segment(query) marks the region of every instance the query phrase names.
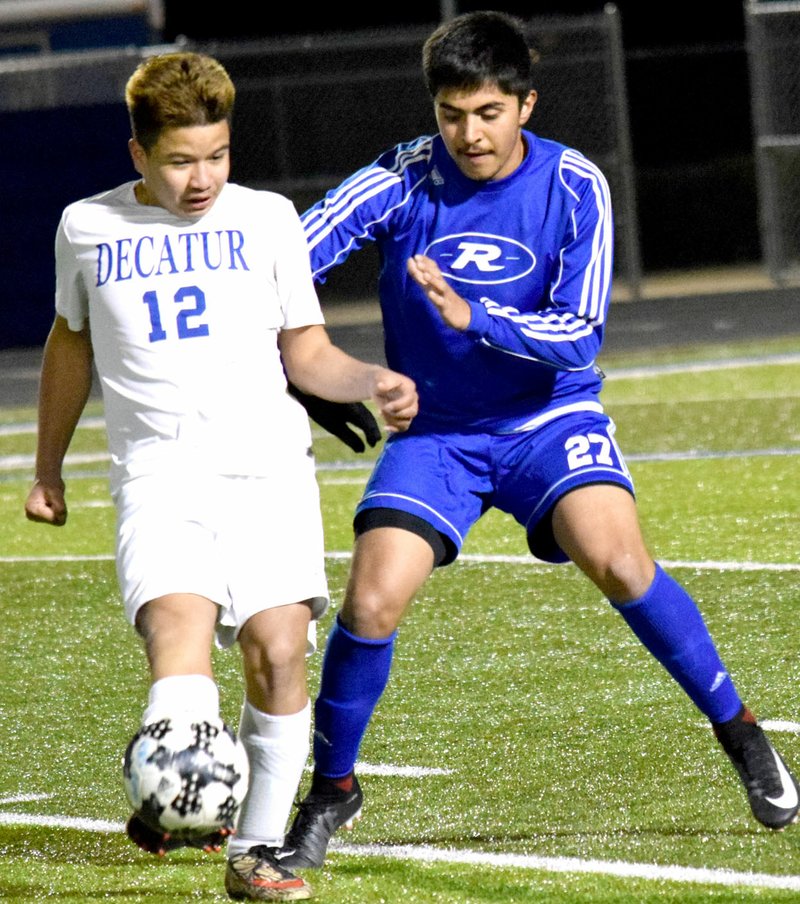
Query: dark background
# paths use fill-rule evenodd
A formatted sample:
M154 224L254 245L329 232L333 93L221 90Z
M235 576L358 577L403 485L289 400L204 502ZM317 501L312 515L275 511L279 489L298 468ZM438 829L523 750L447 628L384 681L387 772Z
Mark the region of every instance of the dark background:
M743 5L735 0L650 4L643 0L622 0L617 4L622 27L635 179L641 262L644 274L739 264L757 264L762 260ZM135 178L126 147L129 131L122 97L117 105L0 112L3 135L0 151L0 348L41 345L52 321L54 276L53 239L61 210L70 202ZM434 27L446 11L433 1L355 10L346 4L329 4L310 13L305 6L288 4L278 8L251 0L225 0L222 6L199 12L197 0L165 0L165 27L161 35L131 30L131 23L60 23L52 32L53 51L83 46L174 43L183 35L197 44L288 37L311 33L348 32L401 25ZM526 18L600 13L605 7L601 2L552 1L494 6ZM331 141L349 127L340 115L330 126ZM460 2L458 12L484 8L481 4ZM237 179L235 146L231 178ZM407 140L414 135L397 134L392 140Z
M646 272L760 261L761 255L743 3L732 0L678 0L664 5L640 0L621 0L616 5L620 13L624 43L643 268ZM171 42L183 35L195 41L236 40L403 25L436 25L443 10L438 3L409 2L395 5L378 4L357 11L345 4L329 4L310 13L302 6L281 5L280 10L244 0L226 0L224 14L199 15L194 0L165 0L165 39ZM541 2L499 4L491 7L527 18L597 13L605 7L601 2ZM482 3L458 2L457 12L488 8ZM397 141L414 136L397 135Z

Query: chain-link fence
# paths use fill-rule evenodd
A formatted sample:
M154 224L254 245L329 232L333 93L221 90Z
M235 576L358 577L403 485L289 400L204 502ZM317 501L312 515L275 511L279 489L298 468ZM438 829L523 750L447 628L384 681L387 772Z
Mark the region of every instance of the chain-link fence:
M800 284L800 63L800 2L781 0L749 0L745 6L748 57L751 77L752 105L763 253L766 267L772 279L779 284Z
M222 61L238 85L234 141L236 180L288 194L301 211L328 189L396 143L436 131L432 104L425 87L420 66L422 44L437 23L426 27L366 31L328 36L309 36L279 43L215 44L201 47ZM529 125L535 132L578 148L601 167L609 181L615 208L616 235L615 252L617 281L637 296L641 279L639 241L620 23L617 8L610 4L602 13L583 16L526 19L529 41L536 54L539 100ZM351 291L363 292L374 287L354 276L354 267L346 279Z
M290 39L180 46L214 55L227 67L238 89L233 132L232 180L277 191L289 196L300 211L357 168L368 163L390 145L436 130L433 112L421 72L421 47L436 22L427 27L304 36ZM119 47L107 50L31 55L0 59L0 113L5 131L0 156L4 180L0 226L0 281L15 293L4 292L0 306L0 335L4 346L43 342L52 314L52 240L61 210L68 202L135 177L127 152L128 124L123 102L125 82L141 58L164 47ZM534 131L578 148L601 167L609 182L616 212L615 267L618 287L637 298L640 284L639 241L619 13L611 4L601 14L526 20L530 42L537 55L538 104L529 125ZM362 298L374 293L376 264L365 250L330 278L327 289Z

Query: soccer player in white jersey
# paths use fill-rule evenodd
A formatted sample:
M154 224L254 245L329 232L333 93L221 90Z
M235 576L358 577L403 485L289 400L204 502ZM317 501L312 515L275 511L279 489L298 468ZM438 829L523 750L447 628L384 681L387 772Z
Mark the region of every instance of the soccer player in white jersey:
M42 366L35 481L25 505L28 519L62 526L67 518L62 463L91 387L94 361L102 390L111 458L110 485L118 516L117 567L126 615L142 637L152 680L143 722L183 712L202 718L219 716L219 692L212 673L212 645L241 647L246 696L238 729L250 762L250 785L234 834L228 841L225 889L235 899L296 900L311 896L309 884L280 866L273 853L281 844L310 746L310 703L307 691L306 656L314 649L316 621L328 606L321 516L307 412L287 390L287 377L300 391L341 403L372 399L390 432L406 430L418 405L414 381L385 367L355 360L330 342L316 296L300 220L288 198L228 183L234 86L220 62L204 55L181 52L150 56L132 74L125 91L132 129L129 152L140 179L67 206L56 236L56 317L46 344ZM146 826L134 813L127 832L142 849L160 855L180 844ZM222 850L224 832L191 843L210 851Z
M416 380L421 408L408 432L391 437L383 449L356 512L354 556L345 600L327 640L319 695L315 700L314 776L288 834L282 863L292 868L321 867L332 832L360 816L363 795L354 769L363 735L388 680L396 631L410 602L434 568L453 562L470 527L492 506L512 515L525 531L532 554L547 562L572 562L583 571L709 721L744 784L753 814L762 824L777 830L797 819L797 785L737 692L691 596L653 560L642 538L631 478L600 400L602 376L594 364L603 340L612 280L612 212L607 183L597 166L577 151L525 129L537 99L523 23L498 12L476 12L446 21L423 45L423 66L439 132L398 145L352 176L302 215L314 275L319 282L353 250L375 241L381 254L379 289L388 364Z

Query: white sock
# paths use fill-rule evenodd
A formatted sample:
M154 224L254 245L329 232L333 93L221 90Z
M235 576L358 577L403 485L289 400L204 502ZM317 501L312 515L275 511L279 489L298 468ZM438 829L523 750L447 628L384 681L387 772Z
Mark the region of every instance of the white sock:
M256 710L248 701L244 704L239 732L239 736L247 751L250 764L250 781L247 795L240 811L236 833L228 842L228 858L246 851L252 846L261 844L276 848L282 845L290 813L310 751L311 708L309 701L301 712L290 715L275 716Z
M143 724L170 715L185 713L204 718L217 718L219 714L219 690L214 681L204 674L169 676L158 680L150 686L148 705L143 716Z

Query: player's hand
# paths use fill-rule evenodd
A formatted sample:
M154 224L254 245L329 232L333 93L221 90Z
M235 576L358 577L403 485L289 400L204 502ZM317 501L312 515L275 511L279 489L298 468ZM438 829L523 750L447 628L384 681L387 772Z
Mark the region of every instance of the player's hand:
M471 318L471 310L469 304L453 290L442 274L437 264L433 260L421 254L409 258L407 265L408 272L423 290L431 303L436 307L445 323L457 330L463 331L468 328Z
M364 453L366 446L361 437L350 425L357 428L363 432L364 438L370 447L374 447L381 438L381 430L375 418L366 406L361 402L349 403L332 402L303 392L289 382L288 390L303 406L311 419L321 427L342 441L357 453Z
M418 395L414 381L402 374L387 369L381 368L378 373L372 398L385 422L387 431L393 433L406 431L418 412Z
M65 498L63 481L47 484L37 479L30 491L25 504L25 513L28 520L41 523L46 523L56 526L63 526L67 519L67 509Z

